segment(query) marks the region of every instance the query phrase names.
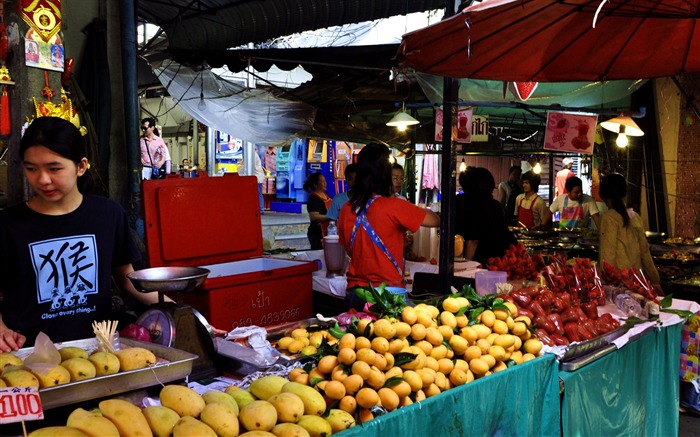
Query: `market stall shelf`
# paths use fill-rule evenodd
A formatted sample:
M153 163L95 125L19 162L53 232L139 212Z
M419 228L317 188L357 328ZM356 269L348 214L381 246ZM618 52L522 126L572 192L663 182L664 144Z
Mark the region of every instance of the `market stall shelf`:
M140 347L150 350L157 358L156 365L140 369L126 371L46 388L40 389L40 396L43 408L46 410L115 395L183 379L191 374L193 361L198 357L188 352L151 343L142 342L121 337L120 344L130 347ZM97 342L95 338L61 343L61 347L73 346L88 350L97 350ZM17 356L24 358L32 353L35 348L24 348L17 352Z

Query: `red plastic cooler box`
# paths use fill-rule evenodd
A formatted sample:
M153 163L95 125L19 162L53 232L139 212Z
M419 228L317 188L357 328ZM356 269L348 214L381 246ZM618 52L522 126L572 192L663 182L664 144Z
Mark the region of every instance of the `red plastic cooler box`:
M184 293L183 300L204 315L211 324L221 329L250 325L265 326L312 317L312 273L318 269L316 262L300 261L262 256L263 248L261 221L256 177L229 174L222 177L178 178L144 181L143 191L146 240L150 266L194 266L208 268L211 272L201 287L192 292Z

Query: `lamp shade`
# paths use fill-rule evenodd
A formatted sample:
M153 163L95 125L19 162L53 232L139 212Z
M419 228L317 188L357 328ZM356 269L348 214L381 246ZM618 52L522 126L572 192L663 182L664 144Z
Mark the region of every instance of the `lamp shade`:
M619 116L617 117L600 123L601 127L610 131L617 133L623 133L627 135L634 136L642 136L645 134L634 121L631 117L627 116Z
M387 126L392 126L396 127L400 129L405 127L411 125L419 124L419 121L404 111L402 110L397 113L391 120L386 123Z

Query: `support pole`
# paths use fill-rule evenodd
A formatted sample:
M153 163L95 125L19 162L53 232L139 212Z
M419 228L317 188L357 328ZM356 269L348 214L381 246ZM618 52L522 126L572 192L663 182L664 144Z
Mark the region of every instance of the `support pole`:
M120 4L120 17L122 29L121 36L123 89L126 146L129 175L130 196L129 205L124 205L138 235L142 239L146 238L143 222L143 214L140 196L141 192L139 175L141 165L140 160L139 131L140 126L139 121L138 85L137 80L137 37L136 26L137 20L135 4L135 0L122 0Z
M454 271L454 231L456 215L455 205L456 197L456 186L455 171L456 153L452 146L452 137L453 115L457 109L459 83L457 79L449 78L444 78L443 101L443 132L441 174L440 240L438 267L439 267L439 292L446 294L450 292L450 284ZM446 0L445 19L455 14L454 0Z

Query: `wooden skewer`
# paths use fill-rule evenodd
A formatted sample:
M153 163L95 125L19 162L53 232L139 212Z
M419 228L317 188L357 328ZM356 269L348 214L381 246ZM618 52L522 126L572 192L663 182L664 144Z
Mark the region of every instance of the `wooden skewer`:
M117 327L118 321L104 321L102 322L93 322L92 327L95 334L101 346L109 352L114 354L115 350L113 344L113 340Z

